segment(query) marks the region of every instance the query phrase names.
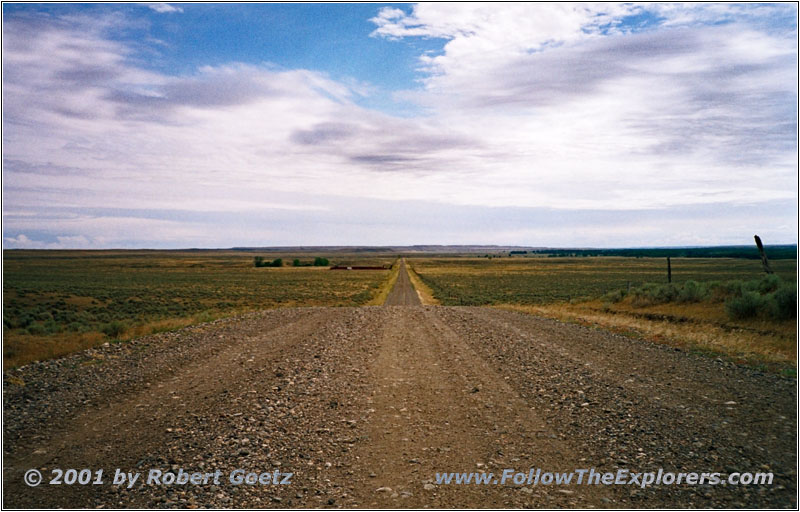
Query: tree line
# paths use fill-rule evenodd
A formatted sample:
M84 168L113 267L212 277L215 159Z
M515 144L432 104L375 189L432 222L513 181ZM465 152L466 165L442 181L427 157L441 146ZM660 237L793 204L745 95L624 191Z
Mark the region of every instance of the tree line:
M284 266L283 258L277 258L271 261L267 261L261 256L254 256L254 267L280 267ZM292 263L293 267L312 266L318 267L323 266L329 266L331 262L326 258L320 257L316 257L313 262L303 262L299 259L294 259Z

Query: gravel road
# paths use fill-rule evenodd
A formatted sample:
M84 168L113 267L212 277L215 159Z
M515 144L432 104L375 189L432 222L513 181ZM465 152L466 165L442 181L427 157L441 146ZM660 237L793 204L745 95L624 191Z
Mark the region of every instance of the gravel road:
M701 507L796 508L796 381L713 359L605 332L517 313L483 308L421 306L403 268L385 306L352 308L289 308L255 313L111 345L4 373L3 499L5 508L181 507L336 508ZM553 472L577 469L690 472L773 472L774 484L751 486L638 486L452 485L435 485L434 473L484 471L500 475L506 467L527 473L531 467ZM167 472L223 472L219 485L140 485L151 468ZM234 468L294 474L289 485L232 485L226 478ZM53 468L104 469L103 485L47 485ZM133 488L111 485L115 468L144 474ZM25 485L22 477L31 467L41 470L46 480L36 488Z
M416 306L421 305L421 301L410 280L405 264L405 260L401 260L397 281L384 302L384 306Z

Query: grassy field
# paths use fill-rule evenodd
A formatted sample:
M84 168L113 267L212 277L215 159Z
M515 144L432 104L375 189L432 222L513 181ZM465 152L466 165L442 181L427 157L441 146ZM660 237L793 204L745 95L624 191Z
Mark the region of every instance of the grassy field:
M506 303L525 304L540 304L577 299L592 299L611 291L627 288L629 282L634 287L647 283L667 283L666 260L662 258L580 257L573 258L407 258L408 262L444 305L490 305ZM701 282L756 279L763 275L760 260L696 258L673 258L672 263L672 279L676 284L692 280ZM775 272L785 280L794 282L796 274L796 260L778 260L770 262Z
M502 307L607 329L679 347L730 357L739 362L769 366L779 371L794 373L796 366L796 319L773 314L769 302L777 291L774 287L759 293L759 287L764 287L764 275L760 260L721 258L672 258L672 287L663 286L667 282L666 258L585 257L571 258L519 258L407 258L408 263L431 291L434 299L445 305L477 305ZM771 264L784 287L794 292L795 301L796 260L774 260ZM732 315L727 306L739 293L760 300L761 309L746 317ZM689 281L689 288L702 290L693 297L683 291Z
M327 257L332 265L391 265L396 259L393 255L332 253L322 254L261 253L241 251L5 251L3 260L4 364L6 368L75 351L109 341L127 339L247 311L288 306L345 306L381 304L397 276L397 270L331 271L326 267L294 266L254 268L253 257L261 254L267 262L281 257L287 266L296 258L310 265L316 256ZM796 320L768 314L768 298L774 299L775 291L762 296L758 291L763 274L759 260L720 258L672 258L673 287L666 287L666 262L664 258L605 257L547 258L407 257L411 277L425 304L498 306L610 329L660 342L726 355L748 362L796 366ZM732 318L726 306L730 298L719 292L736 293L762 299L763 310L748 318ZM784 284L796 282L796 260L775 260L771 264ZM700 284L702 298L683 300L683 290L691 280Z
M254 253L227 251L168 252L158 251L5 251L3 277L4 367L16 366L35 360L52 357L112 340L120 340L179 327L244 311L287 306L349 306L370 304L386 290L391 271L331 271L326 267L310 267L254 268L253 261ZM393 257L332 254L324 255L334 264L385 265L393 263ZM311 263L315 256L270 253L264 259L282 258L289 265L297 257L304 263Z

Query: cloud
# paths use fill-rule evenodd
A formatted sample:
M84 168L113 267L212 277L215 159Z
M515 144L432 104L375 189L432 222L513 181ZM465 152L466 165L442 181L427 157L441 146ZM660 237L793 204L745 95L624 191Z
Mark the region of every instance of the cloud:
M374 35L391 37L440 37L448 40L440 54L419 56L426 74L423 90L409 91L402 98L424 104L448 124L480 130L484 147L492 149L499 167L505 167L490 193L506 184L505 201L518 205L514 191L525 190L530 202L587 207L630 208L698 203L706 200L743 202L748 195L782 197L796 182L796 44L791 30L765 30L763 20L783 16L782 24L794 24L784 8L750 10L746 8L684 10L659 7L648 15L649 6L626 5L613 12L605 5L518 5L504 9L474 4L454 12L450 6L422 4L408 14L390 10L372 20L378 25ZM637 32L625 21L626 17L646 14L670 27ZM777 181L753 186L753 177L767 174ZM715 17L725 23L706 24Z
M183 210L157 211L146 209L49 209L39 214L46 223L14 223L6 226L5 248L131 248L218 247L309 244L308 239L327 245L362 244L366 236L374 244L384 245L421 243L512 244L597 247L620 246L640 246L645 239L652 245L751 244L753 232L769 243L787 242L786 232L796 228L796 219L787 220L780 212L797 208L797 201L757 203L728 208L717 205L697 205L679 209L645 209L629 211L589 210L570 210L546 208L505 208L447 205L435 202L340 199L327 197L314 199L327 207L323 216L314 212L282 211L266 214L261 212L248 215L209 211ZM71 239L63 233L79 228L86 234ZM164 223L165 214L171 221Z
M648 210L672 216L700 205L738 212L753 204L774 204L775 211L761 218L782 219L791 238L795 214L785 206L796 199L796 45L789 29L773 29L775 17L792 25L773 10L736 8L696 11L623 4L536 4L482 5L421 4L408 11L386 7L376 13L374 36L394 39L400 45L408 37L442 38L442 52L420 54L421 87L396 95L422 107L423 115L401 118L359 106L358 99L373 92L371 85L351 80L336 80L318 71L229 62L175 75L142 67L135 47L112 37L114 22L93 24L63 17L10 17L4 21L3 120L4 209L36 213L55 207L60 215L5 216L5 242L12 245L61 243L57 237L85 237L89 244L167 244L208 246L237 234L243 240L298 240L280 229L284 225L321 239L382 218L384 226L396 225L386 217L350 206L359 202L388 210L402 220L417 203L437 204L436 215L465 208L534 208L565 212L619 212L607 225ZM142 220L141 215L78 215L77 209L113 208L159 212L160 218ZM177 212L211 212L228 222L174 220L170 216ZM328 230L321 228L338 208L353 214ZM534 237L539 231L518 226L504 233ZM724 219L716 219L718 236L730 238ZM642 17L650 20L646 31L628 20ZM242 227L250 216L259 219L261 226ZM475 227L484 237L501 232ZM378 227L369 231L372 240L380 239ZM716 16L726 23L708 25ZM656 242L665 236L648 234Z
M183 12L183 8L166 3L150 3L146 5L154 11L160 13L166 13Z
M376 17L370 20L378 26L371 35L397 39L407 37L427 37L449 39L446 50L451 56L457 53L465 54L500 49L507 51L526 51L543 48L549 44L580 39L603 32L607 32L620 23L622 17L639 12L641 8L632 4L612 3L599 4L579 3L503 4L475 3L451 4L421 3L413 6L411 13L407 14L402 10L390 7L382 8Z
M55 242L45 242L37 240L33 240L24 234L20 234L15 237L4 237L4 247L12 249L83 249L100 248L103 246L97 244L96 241L91 241L83 235L71 236L57 236Z

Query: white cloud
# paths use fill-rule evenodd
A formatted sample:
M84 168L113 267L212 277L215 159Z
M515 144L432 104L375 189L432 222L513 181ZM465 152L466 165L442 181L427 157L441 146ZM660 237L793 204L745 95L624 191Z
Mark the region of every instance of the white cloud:
M103 243L98 244L96 239L93 241L82 235L72 236L67 235L63 236L57 236L55 242L45 242L31 239L24 234L20 234L15 237L4 237L4 247L12 249L82 249L103 248Z
M566 42L596 35L602 30L613 30L622 16L637 12L641 9L633 4L611 3L598 4L584 3L484 3L423 3L414 5L410 14L406 15L402 10L389 7L381 9L376 17L371 20L378 26L372 35L396 38L416 36L450 39L454 44L445 48L450 54L492 50L517 51L537 50L550 43Z
M159 13L166 13L183 12L183 8L175 6L168 3L147 3L148 7L153 10Z
M440 55L420 55L425 77L421 88L401 95L427 108L427 116L401 119L359 107L353 99L370 91L369 85L338 82L319 72L237 64L204 67L189 75L157 73L133 64L133 50L98 30L64 23L8 19L4 26L4 197L8 211L39 211L45 208L111 208L256 214L268 219L290 209L310 223L322 222L331 211L330 199L434 202L450 207L477 206L619 211L678 210L698 205L739 205L796 200L796 42L726 10L738 23L719 27L697 26L698 14L658 7L673 28L631 34L620 19L643 8L626 4L420 4L408 15L396 8L382 8L374 19L379 38L436 37L447 39ZM214 245L209 236L254 235L232 224L214 231L201 221L143 220L116 214L52 219L51 236L85 237L89 244L171 239ZM40 217L7 216L8 244L38 244L29 237L46 224ZM265 228L255 238L281 237L279 228ZM352 223L365 222L363 212Z

